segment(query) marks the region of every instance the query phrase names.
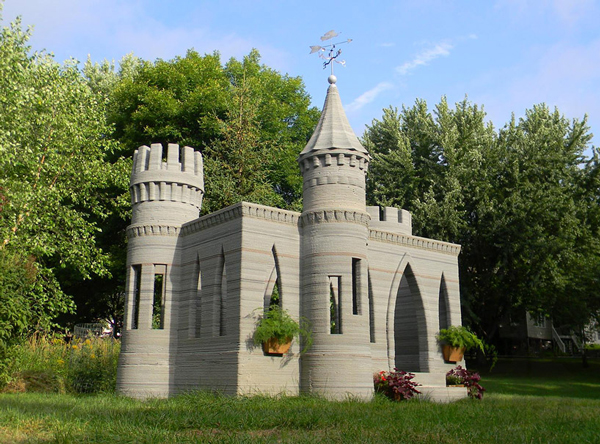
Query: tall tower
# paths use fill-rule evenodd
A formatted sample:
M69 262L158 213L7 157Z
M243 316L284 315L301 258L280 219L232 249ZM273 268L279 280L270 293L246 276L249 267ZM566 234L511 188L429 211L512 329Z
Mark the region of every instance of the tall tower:
M301 292L300 299L301 313L312 323L313 345L301 359L301 390L306 393L314 393L341 399L347 395L369 398L373 395L372 369L369 331L367 259L368 222L370 218L366 210L365 195L365 177L370 157L355 135L344 112L336 84L336 77L332 75L328 79L330 84L320 120L310 140L298 158L303 180L303 212L301 218Z
M182 224L198 218L204 192L202 154L189 147L180 148L178 144L170 144L164 157L162 144L152 144L150 148L144 145L135 151L130 186L133 209L132 224L128 227L127 286L125 321L117 379L117 391L136 397L167 396L172 392L173 360L177 337L177 327L174 322L178 307L181 279L179 279L180 264L177 252L178 236Z

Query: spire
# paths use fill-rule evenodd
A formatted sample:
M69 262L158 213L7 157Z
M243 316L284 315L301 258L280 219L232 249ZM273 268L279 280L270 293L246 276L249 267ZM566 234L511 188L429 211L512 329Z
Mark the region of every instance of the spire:
M356 154L361 154L365 157L369 157L368 151L362 146L352 129L345 114L338 91L336 84L337 78L332 74L328 79L330 84L321 116L314 132L311 138L299 156L298 160L301 161L310 156L319 152L324 151L335 152L346 151Z

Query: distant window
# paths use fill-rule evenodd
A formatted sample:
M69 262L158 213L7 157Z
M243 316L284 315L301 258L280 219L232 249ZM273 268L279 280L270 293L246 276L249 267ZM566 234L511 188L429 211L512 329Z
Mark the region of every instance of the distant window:
M547 326L547 319L543 316L532 316L532 317L534 324L535 327L544 328Z

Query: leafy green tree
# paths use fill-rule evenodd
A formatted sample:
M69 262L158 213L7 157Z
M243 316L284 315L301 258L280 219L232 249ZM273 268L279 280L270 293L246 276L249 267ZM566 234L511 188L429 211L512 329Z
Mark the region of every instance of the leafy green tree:
M598 297L592 289L597 281L600 254L597 239L599 223L598 212L597 160L586 163L583 154L588 147L591 136L585 120L567 120L556 110L552 112L544 105L535 106L520 120L513 119L498 132L486 121L483 110L465 100L450 110L444 98L430 114L424 102L419 101L411 108L385 110L381 121L375 120L365 133L364 142L374 156L368 181L374 204L398 204L413 212L415 233L462 244L462 251L459 260L464 318L489 341L497 336L498 319L505 315L528 312L541 316L551 316L557 321L576 325L575 318L584 326L599 310Z
M195 147L204 151L207 183L203 212L210 212L241 199L257 200L263 203L276 203L298 209L302 184L295 159L312 133L319 115L317 110L309 107L310 99L300 78L283 75L261 64L258 52L254 50L241 61L232 59L223 67L217 53L203 56L191 50L183 57L178 57L170 61L143 62L134 75L119 82L113 93L109 114L111 121L115 123L115 134L128 156L141 144L174 142Z
M112 192L116 203L105 219L99 222L103 232L97 234L96 242L106 254L106 266L111 275L93 276L91 281L74 280L67 274L59 277L77 305L77 313L60 319L68 323L107 319L118 326L122 321L122 305L125 281L125 229L128 223L130 207L128 194L129 160L134 149L143 144L176 142L202 149L205 157L206 195L203 204L203 212L207 213L242 200L299 209L302 185L295 158L310 135L318 117L318 111L309 107L309 98L300 79L288 77L262 65L258 53L253 51L241 61L232 59L223 67L217 54L202 56L190 50L185 56L168 61L145 62L131 55L121 59L118 70L113 63L92 64L89 60L83 68L83 74L98 101L106 105L107 114L114 125L113 137L122 141L107 153L107 158L119 168ZM119 160L122 155L127 161Z
M20 321L9 320L13 328L8 336L14 337L31 328L48 328L57 314L74 309L57 276L64 274L75 280L83 280L95 275L106 275L108 255L96 245L96 236L100 231L99 224L115 207L115 197L108 192L118 180L118 167L105 161L106 153L115 150L117 144L109 138L112 129L106 122L104 106L82 76L73 60L61 65L45 53L33 53L27 43L31 32L22 30L18 20L7 27L3 27L0 36L0 191L1 197L0 220L0 247L2 272L6 279L2 285L4 302L20 297ZM13 270L24 265L28 272L23 276Z

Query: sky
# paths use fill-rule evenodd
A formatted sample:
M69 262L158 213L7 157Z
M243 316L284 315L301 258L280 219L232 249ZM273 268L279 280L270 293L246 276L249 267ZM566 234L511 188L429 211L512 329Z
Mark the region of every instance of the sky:
M335 64L334 69L340 94L350 123L358 136L376 119L380 119L384 108L410 106L418 99L424 99L431 110L444 95L451 105L465 98L483 108L496 128L504 126L513 114L518 118L535 105L543 102L571 119L582 119L587 113L595 146L600 144L600 0L377 0L365 1L227 0L4 0L3 21L4 27L20 14L25 26L33 24L32 48L53 53L60 62L72 57L84 63L89 56L93 62L118 61L129 52L146 60L171 59L193 49L202 54L218 51L224 63L231 57L240 58L257 48L264 64L285 74L302 77L314 106L322 109L330 68L324 69L318 53L310 54L310 46L353 40L337 46L346 65ZM320 37L333 29L339 36L322 42Z

